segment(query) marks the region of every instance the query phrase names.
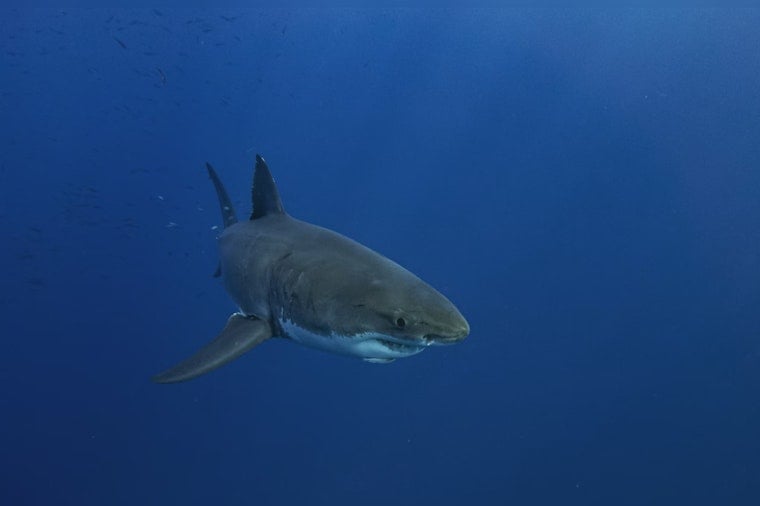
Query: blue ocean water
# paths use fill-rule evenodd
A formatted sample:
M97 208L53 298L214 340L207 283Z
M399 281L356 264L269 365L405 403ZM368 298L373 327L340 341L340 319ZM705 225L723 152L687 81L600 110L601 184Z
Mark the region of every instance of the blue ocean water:
M760 504L760 29L759 10L5 10L0 18L0 178L2 366L0 372L0 501L1 505L72 504L122 505L209 504L523 505ZM156 386L149 379L214 337L235 307L216 278L219 209L203 163L213 162L232 195L239 217L248 215L254 153L266 156L289 214L346 234L406 266L446 294L468 318L472 331L465 342L380 366L275 340L217 371L184 384Z

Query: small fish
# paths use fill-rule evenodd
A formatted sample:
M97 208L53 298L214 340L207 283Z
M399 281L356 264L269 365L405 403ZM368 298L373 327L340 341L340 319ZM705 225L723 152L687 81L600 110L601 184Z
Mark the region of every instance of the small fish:
M113 38L123 49L127 49L127 47L125 43L121 40L118 38L114 36Z
M160 67L156 67L156 69L159 75L161 82L162 86L165 86L167 82L167 78L165 74Z

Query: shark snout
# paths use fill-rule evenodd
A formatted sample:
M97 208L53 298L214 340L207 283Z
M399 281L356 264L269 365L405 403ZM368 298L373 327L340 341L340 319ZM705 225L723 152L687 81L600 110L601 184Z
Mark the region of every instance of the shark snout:
M461 315L457 313L450 323L436 332L425 336L426 340L432 344L439 345L443 345L454 344L461 341L469 335L470 329L468 322Z

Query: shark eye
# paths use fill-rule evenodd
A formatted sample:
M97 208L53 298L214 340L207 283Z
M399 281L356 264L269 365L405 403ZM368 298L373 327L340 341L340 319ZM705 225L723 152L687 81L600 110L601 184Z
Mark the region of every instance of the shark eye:
M404 318L399 317L395 322L397 327L399 328L403 328L406 326L406 322Z

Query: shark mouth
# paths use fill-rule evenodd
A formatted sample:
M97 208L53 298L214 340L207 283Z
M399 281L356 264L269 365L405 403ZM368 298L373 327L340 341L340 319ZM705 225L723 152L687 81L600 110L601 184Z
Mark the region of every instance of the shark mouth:
M422 346L410 344L379 338L380 339L374 339L377 343L385 347L391 351L402 354L413 354L417 353L421 351L425 348L425 345Z
M328 334L324 334L302 327L287 319L279 319L282 337L287 337L301 344L333 353L352 356L379 362L387 362L399 358L407 357L419 353L432 343L425 338L417 340L397 338L393 336L371 332L343 335L332 332Z
M437 345L435 346L445 345L443 346L454 344L462 340L458 337L449 337L440 335L432 334L427 334L424 339L426 345Z

